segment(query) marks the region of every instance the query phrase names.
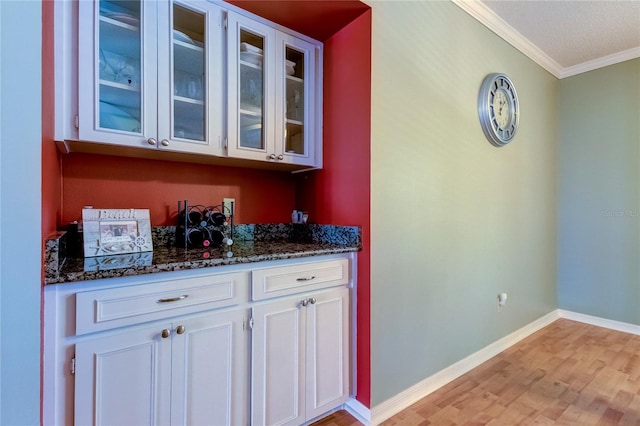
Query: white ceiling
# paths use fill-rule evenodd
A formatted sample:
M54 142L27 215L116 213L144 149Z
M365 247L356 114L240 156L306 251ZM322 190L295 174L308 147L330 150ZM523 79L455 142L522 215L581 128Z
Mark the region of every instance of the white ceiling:
M456 4L486 26L558 78L563 78L627 60L640 57L640 0L467 0L451 0Z

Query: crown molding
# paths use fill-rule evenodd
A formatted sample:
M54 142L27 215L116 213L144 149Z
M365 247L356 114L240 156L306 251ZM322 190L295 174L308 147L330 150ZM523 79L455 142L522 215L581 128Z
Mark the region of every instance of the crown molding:
M559 78L564 78L572 76L604 67L640 57L640 47L636 47L627 50L609 55L589 61L569 67L563 69Z
M556 77L561 78L563 68L555 61L505 21L499 16L480 1L476 0L450 0L455 4L489 29Z
M573 66L564 68L541 50L489 8L482 1L476 0L450 0L455 4L489 29L557 78L560 79L639 57L640 57L640 47L631 49Z

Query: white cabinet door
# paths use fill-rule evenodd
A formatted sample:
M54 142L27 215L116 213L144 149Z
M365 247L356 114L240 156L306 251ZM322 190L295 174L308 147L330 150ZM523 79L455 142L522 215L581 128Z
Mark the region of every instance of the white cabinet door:
M317 81L317 63L321 53L319 46L275 29L269 26L233 12L228 13L228 89L229 93L228 154L231 157L298 165L315 166L321 165L321 155L316 152L321 141L321 107L321 95Z
M349 396L349 288L343 288L314 296L307 306L306 337L306 415L307 419L312 419L346 402Z
M172 370L172 402L171 409L172 425L183 425L240 426L248 424L249 395L248 332L243 331L243 321L246 316L245 310L235 310L174 323Z
M249 390L248 334L242 330L246 311L236 310L176 321L171 324L160 324L153 327L100 337L77 343L76 352L75 425L188 425L239 426L248 424Z
M224 34L222 9L210 2L186 0L132 1L100 1L79 1L78 36L79 49L78 58L78 134L80 140L132 147L194 153L216 154L222 152L223 106Z
M305 367L305 319L306 309L301 302L301 298L290 298L285 300L257 306L253 308L252 361L252 425L292 425L301 424L305 419L304 385Z
M300 165L316 166L316 153L315 144L321 140L321 135L316 127L321 125L321 116L317 115L317 97L322 95L316 93L316 57L319 53L316 45L284 33L278 32L276 44L276 115L277 119L275 123L275 150L276 158L284 162Z
M341 288L324 292L307 294L253 307L252 384L252 425L299 425L332 409L347 401L349 394L349 288Z
M275 42L275 29L236 13L228 12L227 54L228 62L228 99L229 103L228 114L228 153L230 157L241 158L263 161L275 161L274 135L275 109Z
M223 123L222 105L224 97L223 76L225 59L224 52L224 34L222 9L212 3L204 1L177 0L157 3L159 28L158 35L158 127L157 134L158 148L173 151L208 154L222 153Z
M78 134L80 140L97 141L118 145L145 147L149 138L155 137L157 130L157 10L155 2L144 2L138 1L122 2L102 1L80 1L78 7Z
M171 341L169 337L170 325L166 324L149 328L111 335L81 342L76 345L75 384L75 424L84 426L89 425L158 425L169 424L170 418L171 378ZM167 337L163 338L163 329Z

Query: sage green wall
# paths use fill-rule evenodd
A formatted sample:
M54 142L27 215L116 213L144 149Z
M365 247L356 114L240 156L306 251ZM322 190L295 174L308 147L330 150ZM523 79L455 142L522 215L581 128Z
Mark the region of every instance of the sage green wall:
M556 277L557 80L451 2L421 1L368 1L373 13L372 80L371 293L371 347L372 407L557 308ZM519 133L511 144L501 148L494 147L484 138L477 115L477 94L483 78L491 72L504 72L512 78L519 94L522 114ZM497 306L497 293L508 292L508 303L500 312Z
M559 193L558 296L560 308L595 316L640 325L640 59L636 59L561 80L559 84L559 114L562 119L559 124Z

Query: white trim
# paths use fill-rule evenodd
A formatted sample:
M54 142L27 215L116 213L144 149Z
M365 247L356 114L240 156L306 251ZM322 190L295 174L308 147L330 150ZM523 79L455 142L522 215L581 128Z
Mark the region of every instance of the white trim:
M640 325L632 324L589 315L575 312L558 309L557 311L559 314L560 318L568 319L609 329L637 335L640 335Z
M564 69L555 61L505 21L489 8L479 1L459 0L450 0L455 4L496 34L557 78L561 78Z
M450 0L455 4L493 32L556 77L560 79L629 60L640 57L640 48L636 47L631 49L586 62L569 67L563 67L559 64L500 17L483 3L476 0Z
M374 407L370 410L352 397L343 407L366 426L379 424L452 381L537 331L561 318L567 319L636 335L640 335L640 325L631 324L560 309L551 312L465 358L425 379L393 397Z
M563 69L559 78L564 78L612 65L640 57L640 47L637 47L585 62L584 63L569 67Z
M371 410L364 405L359 401L354 398L350 398L344 405L344 409L355 418L366 426L370 425L371 419Z
M454 364L440 371L371 409L371 425L375 425L380 423L408 407L419 400L469 371L532 334L560 318L558 310L555 310L489 345Z

